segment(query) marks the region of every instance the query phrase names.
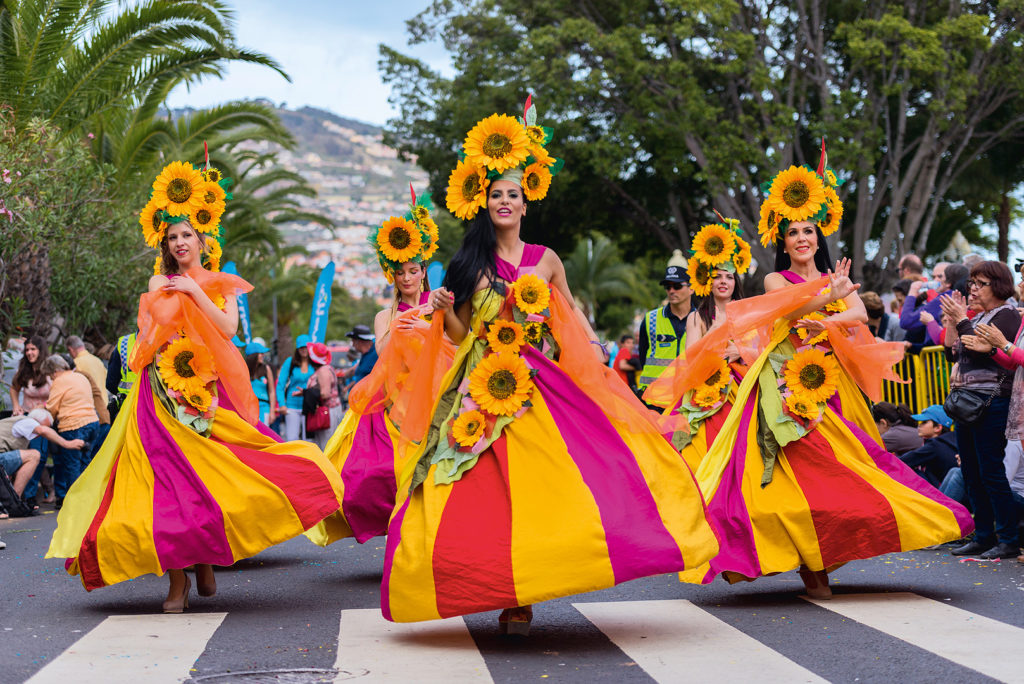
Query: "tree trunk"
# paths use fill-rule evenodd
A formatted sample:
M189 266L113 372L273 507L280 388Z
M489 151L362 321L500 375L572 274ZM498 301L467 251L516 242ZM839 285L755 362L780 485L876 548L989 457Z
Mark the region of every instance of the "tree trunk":
M1010 200L1009 193L1004 190L1002 196L999 210L996 217L998 229L998 241L997 246L998 260L1004 263L1008 263L1009 257L1009 231L1011 215L1010 208Z

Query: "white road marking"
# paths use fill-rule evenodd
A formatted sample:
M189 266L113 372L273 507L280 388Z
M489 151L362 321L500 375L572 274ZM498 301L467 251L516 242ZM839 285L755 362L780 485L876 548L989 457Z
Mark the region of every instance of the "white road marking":
M829 600L815 600L803 597L810 602L933 653L941 657L1004 682L1024 682L1024 670L1018 657L1011 655L1018 652L1024 640L1024 629L995 620L908 592L879 594L853 594L837 595Z
M188 678L190 670L227 614L223 613L192 613L177 615L152 615L110 616L29 679L26 684L108 684L112 682L146 682L150 684L176 684Z
M447 684L451 682L493 682L484 660L463 619L457 618L417 623L395 623L385 620L378 609L341 610L337 660L335 666L339 671L338 681L346 681L349 676L366 670L366 675L357 677L359 682L435 682Z
M757 682L761 684L804 682L827 682L822 678L686 600L657 600L597 603L573 603L575 607L658 683L706 682L712 679L725 682Z

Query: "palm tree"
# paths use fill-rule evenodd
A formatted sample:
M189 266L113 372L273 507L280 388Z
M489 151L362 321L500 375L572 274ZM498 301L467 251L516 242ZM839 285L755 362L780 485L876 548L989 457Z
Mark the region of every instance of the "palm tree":
M616 299L624 299L635 301L640 294L635 271L632 266L623 262L616 246L604 235L594 232L588 237L580 239L572 252L564 263L568 284L587 318L593 323L600 305Z
M128 113L142 106L144 120L179 82L194 82L206 76L221 76L228 61L241 61L265 65L287 77L274 60L265 55L234 45L233 13L219 0L144 0L129 7L118 7L114 0L5 0L0 6L0 99L12 107L16 126L23 127L37 117L57 126L64 136L72 136L99 124L98 118L117 109Z

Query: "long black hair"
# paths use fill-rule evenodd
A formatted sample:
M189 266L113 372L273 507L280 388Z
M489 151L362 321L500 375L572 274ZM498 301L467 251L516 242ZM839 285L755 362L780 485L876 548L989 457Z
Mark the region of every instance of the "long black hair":
M834 266L831 260L826 239L823 234L820 227L816 225L817 243L817 250L814 256L814 263L817 270L822 274L828 273ZM775 261L775 271L780 272L784 270L788 270L792 264L790 256L785 251L785 233L789 228L789 224L784 230L780 230L777 240L777 249Z
M454 306L457 307L472 298L481 275L493 284L496 278L496 259L495 254L497 246L496 233L488 211L485 209L480 211L469 227L458 250L450 262L442 286L454 294Z
M713 292L705 296L698 298L698 303L695 309L705 325L705 329L709 329L713 322L716 310ZM730 300L735 300L742 299L744 296L740 275L733 273L735 286ZM723 269L713 269L711 278L713 279L716 272Z

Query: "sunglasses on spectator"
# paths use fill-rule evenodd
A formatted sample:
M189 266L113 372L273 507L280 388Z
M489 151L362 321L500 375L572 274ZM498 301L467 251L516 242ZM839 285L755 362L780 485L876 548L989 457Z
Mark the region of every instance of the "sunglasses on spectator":
M666 290L679 290L683 288L688 286L688 283L669 282L665 284Z
M976 288L980 289L990 285L990 281L977 280L973 279L967 281L967 285L970 290Z

